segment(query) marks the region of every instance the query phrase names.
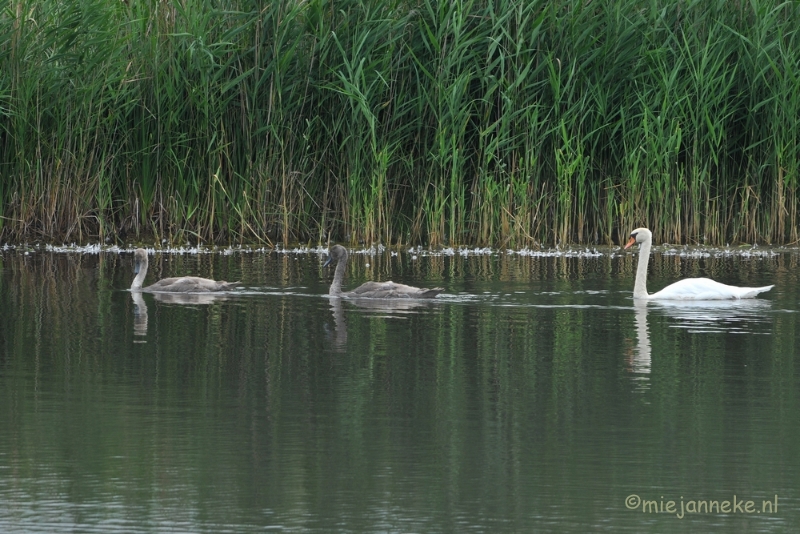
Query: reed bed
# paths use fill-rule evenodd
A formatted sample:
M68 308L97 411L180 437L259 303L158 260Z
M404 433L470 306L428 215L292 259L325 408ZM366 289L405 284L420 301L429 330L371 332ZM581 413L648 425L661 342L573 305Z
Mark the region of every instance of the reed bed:
M651 226L658 241L681 243L796 243L798 239L798 187L800 123L800 4L795 2L667 1L410 0L275 1L227 0L11 0L0 14L0 236L5 240L221 242L328 242L525 247L573 243L615 243L636 226Z

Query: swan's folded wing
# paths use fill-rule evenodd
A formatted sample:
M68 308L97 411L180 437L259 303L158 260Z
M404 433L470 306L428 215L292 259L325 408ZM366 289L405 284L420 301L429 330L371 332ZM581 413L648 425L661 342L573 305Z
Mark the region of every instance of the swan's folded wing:
M355 297L367 297L371 298L388 290L391 290L387 286L387 282L366 282L360 286L346 293Z
M742 290L742 294L739 298L745 299L748 298L753 298L759 294L771 290L775 285L768 285L770 286L765 286L757 288L751 288L747 287L739 288L738 289Z

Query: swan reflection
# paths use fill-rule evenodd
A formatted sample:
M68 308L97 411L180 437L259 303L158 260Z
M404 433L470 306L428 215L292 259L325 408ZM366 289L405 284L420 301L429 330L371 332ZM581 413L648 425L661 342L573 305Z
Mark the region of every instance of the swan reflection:
M207 305L215 302L227 300L231 294L223 293L151 293L156 301L170 304L193 305Z
M223 301L228 299L231 295L223 293L151 293L155 301L168 304L189 305L208 305L218 301ZM133 291L130 293L133 304L133 332L136 337L133 343L147 343L144 338L147 334L148 328L148 307L143 297L143 293L138 291Z
M674 320L673 327L686 329L695 333L708 333L717 332L754 334L753 325L769 321L767 313L772 307L771 301L763 299L748 299L746 300L709 301L670 301L650 302L653 312L669 317Z
M131 297L133 301L133 313L134 317L133 322L133 328L134 336L146 336L148 327L148 311L147 306L140 292L131 292ZM135 339L133 343L146 343L146 340Z
M628 359L628 369L632 374L638 390L648 390L648 376L651 371L651 345L649 335L648 314L669 318L667 326L671 328L682 328L693 334L712 334L716 333L737 334L756 334L769 331L769 328L761 330L758 325L771 322L768 313L772 308L772 302L764 299L749 299L743 300L677 301L650 301L634 300L636 340L635 347Z
M399 312L428 307L436 306L439 302L431 299L386 299L364 298L348 298L347 302L361 309L390 312Z
M334 348L336 352L344 352L347 344L347 327L344 312L342 298L331 298L330 305L334 322L334 328L333 332L326 328L327 332L327 336L330 340L330 345Z
M634 300L635 320L635 328L637 337L636 346L628 360L628 370L634 375L632 379L636 385L636 391L643 392L649 389L649 375L651 371L651 347L647 322L648 304L646 301L638 301Z
M387 299L330 297L330 307L333 319L333 330L328 324L324 325L325 335L329 345L337 352L343 352L347 344L347 325L345 313L345 308L353 306L372 317L397 318L409 313L415 313L411 310L435 306L436 302L430 299L425 300L413 299Z

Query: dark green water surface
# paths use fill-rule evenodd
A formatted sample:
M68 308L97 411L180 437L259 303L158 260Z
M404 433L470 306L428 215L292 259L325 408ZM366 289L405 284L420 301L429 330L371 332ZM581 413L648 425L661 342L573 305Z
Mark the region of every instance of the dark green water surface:
M637 306L631 298L636 255L613 248L532 255L479 251L432 254L424 251L351 255L345 289L374 278L447 289L434 303L388 307L380 303L343 301L326 297L333 271L320 267L325 255L316 251L153 254L148 279L189 274L243 282L243 289L223 297L164 298L148 294L136 298L127 290L133 277L131 252L0 248L0 532L675 532L788 532L800 528L800 254L795 250L698 250L659 248L650 262L650 292L682 277L709 276L729 284L776 287L755 301Z

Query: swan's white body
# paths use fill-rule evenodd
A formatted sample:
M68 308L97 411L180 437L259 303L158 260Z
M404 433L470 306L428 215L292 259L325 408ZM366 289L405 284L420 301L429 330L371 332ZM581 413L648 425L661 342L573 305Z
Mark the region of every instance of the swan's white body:
M751 287L740 287L723 284L707 278L691 278L678 281L653 294L648 294L646 287L647 270L652 242L652 232L645 228L639 228L631 232L629 242L624 246L625 250L637 243L640 244L640 250L633 295L634 299L667 300L710 300L743 299L754 298L760 293L770 290L774 285L755 288Z
M131 286L130 290L154 293L197 293L226 291L234 288L238 282L231 282L219 281L203 278L190 276L165 278L149 286L143 288L142 286L148 270L148 259L147 252L141 248L135 250L134 254L135 264L134 271L136 275Z
M389 281L383 282L367 282L350 292L342 292L341 287L345 272L348 255L347 249L340 245L334 245L330 250L329 258L322 267L326 267L334 261L337 263L334 275L334 279L330 287L329 295L340 297L386 299L427 299L434 298L444 290L442 288L424 289L414 287Z

